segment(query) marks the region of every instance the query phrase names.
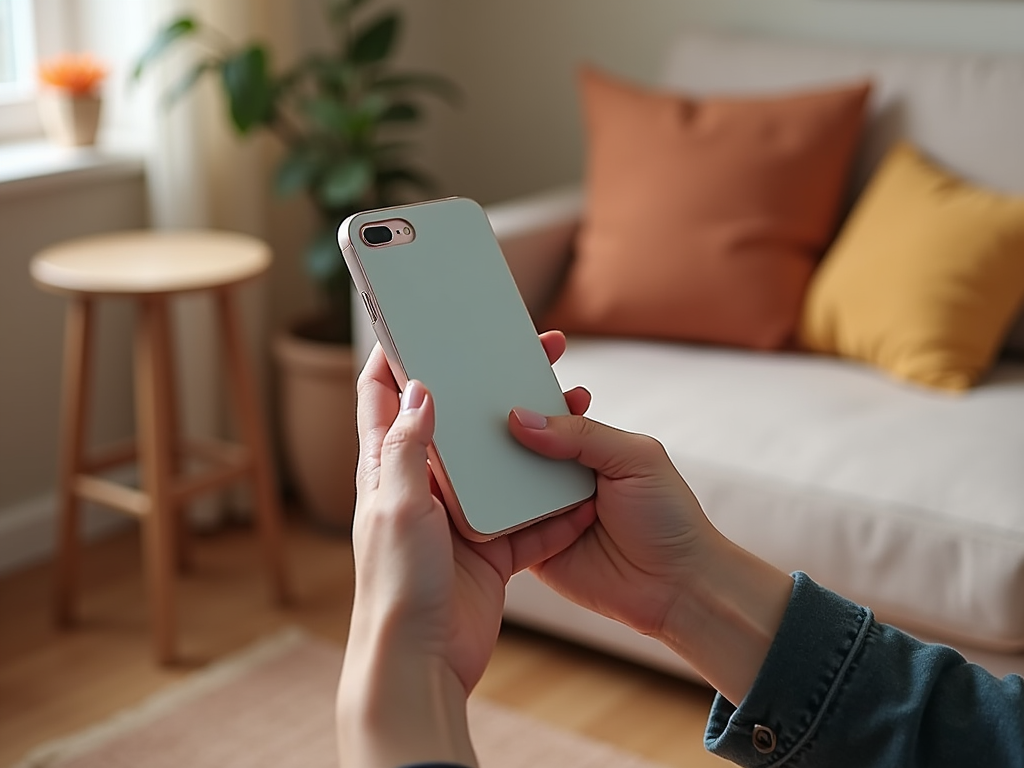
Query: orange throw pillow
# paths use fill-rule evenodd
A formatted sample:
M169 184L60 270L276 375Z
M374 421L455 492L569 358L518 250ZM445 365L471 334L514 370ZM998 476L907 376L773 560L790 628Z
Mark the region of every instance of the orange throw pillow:
M786 347L796 330L804 292L816 263L835 232L847 178L861 131L870 84L770 98L718 98L700 99L639 88L586 68L581 75L588 145L585 211L573 263L545 325L571 332L678 339L764 349Z

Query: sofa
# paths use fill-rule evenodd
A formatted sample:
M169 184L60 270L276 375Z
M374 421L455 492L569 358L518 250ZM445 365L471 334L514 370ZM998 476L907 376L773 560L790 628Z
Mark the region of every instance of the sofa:
M686 343L625 338L570 337L568 351L555 369L564 388L585 384L593 394L591 418L659 438L716 526L727 536L785 571L803 570L820 583L874 609L878 617L924 639L948 643L997 674L1024 673L1024 345L1024 319L1020 317L1002 355L981 385L957 397L897 382L872 367L845 359L797 352L761 352ZM769 93L867 78L874 84L869 116L852 175L851 204L888 148L906 137L959 175L999 190L1024 194L1024 57L995 57L828 46L687 30L669 50L662 86L696 95ZM581 187L567 187L488 207L490 220L531 314L541 319L564 277L585 202ZM525 572L509 583L505 619L693 679L694 671L652 639L572 605ZM363 322L360 333L364 349L372 338Z
M873 607L880 618L919 636L951 644L995 673L1024 672L1024 362L1012 358L1024 348L1024 323L1019 322L1005 354L981 386L958 398L899 383L863 364L832 357L784 352L767 353L675 343L613 338L573 338L556 372L564 388L582 384L593 392L592 418L659 438L715 523L727 536L785 571L804 570L825 586ZM663 86L697 95L772 92L870 77L874 87L871 112L853 172L853 193L862 188L888 147L905 136L961 175L1001 190L1024 193L1024 57L986 58L961 54L915 53L825 46L689 31L669 51ZM530 310L540 318L564 273L583 206L582 190L570 188L490 207L491 221ZM508 590L506 619L687 676L694 673L656 642L573 606L527 573L516 576Z

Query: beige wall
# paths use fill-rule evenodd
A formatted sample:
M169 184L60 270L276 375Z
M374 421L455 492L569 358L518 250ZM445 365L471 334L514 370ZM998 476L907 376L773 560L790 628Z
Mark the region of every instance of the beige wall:
M430 59L460 82L467 93L467 106L454 115L441 112L432 136L431 160L444 178L446 191L472 196L485 203L576 179L582 168L581 136L573 73L586 60L641 81L656 82L663 54L674 33L688 25L740 30L785 37L933 48L1024 52L1024 2L930 2L926 0L599 0L516 0L419 0L438 37Z
M66 184L55 190L0 192L0 512L48 491L55 485L64 299L40 292L30 281L28 267L31 257L42 248L68 238L117 229L144 227L147 221L145 188L140 170L127 177ZM106 301L100 306L93 423L90 435L97 440L112 440L130 436L132 428L131 374L130 370L132 310L126 302Z

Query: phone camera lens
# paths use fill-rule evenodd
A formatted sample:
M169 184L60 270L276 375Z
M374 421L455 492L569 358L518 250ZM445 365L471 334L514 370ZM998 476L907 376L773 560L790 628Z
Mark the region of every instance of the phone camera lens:
M364 240L368 245L375 246L386 244L392 241L393 235L389 226L368 226L362 232L362 236Z

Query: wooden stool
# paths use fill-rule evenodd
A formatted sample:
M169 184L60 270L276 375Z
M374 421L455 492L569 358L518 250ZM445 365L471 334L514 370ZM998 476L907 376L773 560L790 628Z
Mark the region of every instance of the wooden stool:
M200 495L247 478L253 486L257 520L275 598L283 604L288 597L277 489L254 380L246 355L234 294L235 286L264 272L271 260L267 246L254 238L232 233L143 231L84 238L51 247L31 260L31 275L42 289L70 296L64 354L57 571L55 587L56 619L61 626L73 624L78 580L80 501L86 498L142 519L145 568L151 606L156 659L165 664L175 659L174 581L176 565L183 562L187 534L181 512L185 503ZM168 303L175 293L209 290L214 300L227 376L228 393L241 442L237 444L217 441L183 441L180 436ZM137 441L90 453L85 444L90 385L95 301L104 295L134 298L138 309L135 345L135 385ZM141 470L141 491L98 476L100 471L137 460ZM200 473L183 473L184 459L193 456L207 465Z

